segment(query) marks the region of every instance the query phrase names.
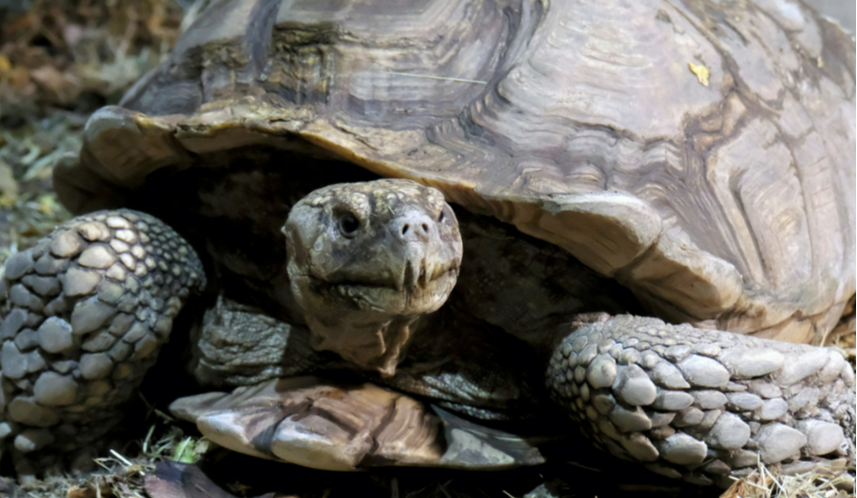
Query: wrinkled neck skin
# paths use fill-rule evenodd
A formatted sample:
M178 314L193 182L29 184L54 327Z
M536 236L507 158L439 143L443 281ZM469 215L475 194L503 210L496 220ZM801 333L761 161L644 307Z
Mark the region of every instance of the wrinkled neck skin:
M283 230L286 237L288 259L287 267L292 292L306 319L315 349L332 351L359 368L377 372L386 377L393 375L416 331L425 325L428 317L445 303L457 281L462 255L462 244L455 215L439 191L408 180L387 180L335 185L316 190L294 205Z
M395 375L397 365L406 357L407 348L417 334L434 315L428 314L405 316L382 316L374 314L352 313L346 312L338 316L328 317L307 316L307 322L312 334L312 347L317 350L330 350L338 352L344 359L365 369L379 372L384 378Z

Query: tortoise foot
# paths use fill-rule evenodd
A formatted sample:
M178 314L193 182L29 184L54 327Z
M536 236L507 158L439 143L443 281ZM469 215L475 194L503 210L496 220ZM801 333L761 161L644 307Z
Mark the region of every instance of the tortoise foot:
M76 218L62 225L35 246L11 257L6 263L0 289L2 388L0 400L0 437L13 449L21 475L30 474L29 467L45 470L53 464L50 457L92 444L121 419L121 403L131 397L169 334L173 320L191 291L198 289L203 281L202 267L192 249L174 231L152 216L127 210L97 212Z
M854 455L854 372L837 350L792 344L683 325L673 326L651 318L620 316L604 321L585 324L563 339L550 360L546 379L553 398L561 404L598 446L621 458L643 462L654 472L700 484L729 484L728 476L749 473L760 461L794 473Z
M350 471L380 466L419 466L467 469L499 469L544 463L539 451L525 440L504 432L474 425L448 412L427 406L405 395L370 384L335 384L317 377L297 377L265 382L254 386L238 388L231 393L210 393L179 399L169 409L178 417L196 423L203 435L224 447L246 454L326 470Z

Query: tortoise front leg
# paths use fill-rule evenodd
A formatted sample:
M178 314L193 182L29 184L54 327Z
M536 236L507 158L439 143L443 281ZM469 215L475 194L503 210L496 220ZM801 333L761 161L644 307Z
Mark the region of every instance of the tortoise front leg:
M766 464L781 464L786 472L808 470L821 461L854 456L855 395L853 370L840 353L831 349L786 343L682 325L672 326L654 318L622 316L586 324L564 336L552 355L547 372L547 382L553 398L569 412L598 446L621 458L640 461L657 473L701 484L714 482L729 485L728 475L744 475L756 467L758 458Z
M0 288L0 312L4 318L0 330L0 359L2 391L0 398L0 432L6 447L12 447L19 476L31 475L58 460L57 455L90 445L122 419L123 402L131 398L169 335L174 319L190 294L200 289L204 282L203 268L195 252L180 236L162 222L147 214L126 210L96 212L65 223L33 247L19 253L7 260Z

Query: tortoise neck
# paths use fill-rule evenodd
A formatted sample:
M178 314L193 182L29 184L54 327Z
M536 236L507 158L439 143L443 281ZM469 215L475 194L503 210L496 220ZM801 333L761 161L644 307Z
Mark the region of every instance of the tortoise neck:
M423 314L412 316L398 316L386 319L359 321L346 319L320 320L309 316L307 321L313 337L312 345L315 350L331 350L359 368L378 372L383 378L395 375L397 366L405 359L407 348L417 333L426 328L430 315Z

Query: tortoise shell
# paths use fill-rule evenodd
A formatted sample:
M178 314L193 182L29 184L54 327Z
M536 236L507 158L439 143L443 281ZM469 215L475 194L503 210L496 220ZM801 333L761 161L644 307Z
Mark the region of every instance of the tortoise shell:
M284 158L299 156L349 162L381 176L410 178L441 190L449 200L473 212L494 217L564 249L598 273L618 280L663 319L796 342L817 341L835 325L855 288L855 45L851 38L803 4L774 2L651 1L619 3L447 0L415 2L355 0L330 1L226 0L214 4L188 29L168 59L142 79L117 105L100 109L89 120L79 161L55 169L56 188L63 202L77 213L124 204L131 192L153 182L167 182L176 171L213 166L203 158L228 150L260 146L281 150Z

